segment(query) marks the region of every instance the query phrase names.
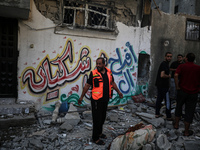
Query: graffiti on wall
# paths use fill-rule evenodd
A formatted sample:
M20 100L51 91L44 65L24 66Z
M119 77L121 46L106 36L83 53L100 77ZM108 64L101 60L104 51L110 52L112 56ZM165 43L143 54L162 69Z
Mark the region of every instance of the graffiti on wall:
M136 81L136 77L137 71L136 69L138 60L137 61L137 57L133 49L133 47L128 41L126 44L126 49L125 47L123 51L121 51L120 48L116 48L116 50L117 58L110 58L109 61L111 68L113 74L120 77L120 82L119 80L118 86L121 92L125 94L126 94L130 93L131 89L135 87L134 80L135 79ZM122 53L123 52L123 55Z
M125 49L124 47L118 48L115 49L116 55L113 56L115 57L110 57L108 63L110 64L110 68L117 79L115 81L120 90L124 95L124 97L125 98L121 99L117 96L117 94L109 101L109 105L116 105L125 104L128 100L132 99L132 96L142 94L142 96L145 92L147 88L147 84L143 85L138 85L137 82L137 76L138 58L133 48L133 45L129 42L127 42L125 45Z
M28 88L32 93L36 94L40 94L46 92L47 88L51 90L62 86L67 82L71 82L77 79L80 75L81 74L86 74L84 73L91 70L91 58L88 56L90 52L88 48L89 47L83 47L80 52L80 58L77 62L74 60L73 51L73 44L71 39L68 39L64 48L63 53L59 56L52 60L50 60L48 54L40 64L37 70L31 67L26 68L24 72L22 74L22 89L26 86L28 86ZM76 63L76 65L74 69L70 71L68 66L67 65L66 61L67 61L72 64L72 63ZM48 93L49 95L53 95L55 98L55 94L60 92L54 92L54 94L52 93ZM53 73L53 67L56 67L56 69ZM85 57L87 59L82 59Z
M136 84L137 78L137 73L138 59L132 46L129 41L125 44L125 48L116 48L114 52L114 57L109 58L105 51L101 50L91 58L90 54L91 50L88 46L83 46L79 51L79 55L76 54L79 58L75 60L75 53L73 42L71 39L67 39L66 43L63 49L62 53L53 59L50 59L48 54L44 59L42 59L36 69L32 67L26 67L22 73L21 89L23 89L26 87L33 96L38 95L46 95L46 102L49 101L51 102L59 99L63 103L67 101L69 103L73 103L76 105L78 105L79 94L77 93L82 92L79 88L83 88L88 78L88 74L92 69L92 65L91 63L96 61L97 55L103 57L106 61L106 66L110 65L109 66L116 80L115 81L120 90L124 95L124 99L120 99L119 95L114 93L113 98L109 101L109 105L115 105L124 104L134 95L138 94L143 93L145 86L139 86ZM91 88L85 95L82 105L86 105L91 97ZM52 104L51 107L44 107L48 110L52 110L56 107ZM74 83L76 84L71 87L66 85ZM68 87L67 90L59 90L64 87ZM81 82L79 79L80 75L82 78ZM71 69L73 64L75 66Z

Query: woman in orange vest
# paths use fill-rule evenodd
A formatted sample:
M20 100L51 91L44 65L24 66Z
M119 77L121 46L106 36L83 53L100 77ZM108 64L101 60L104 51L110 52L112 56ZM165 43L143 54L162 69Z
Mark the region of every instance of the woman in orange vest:
M81 96L78 101L80 105L85 94L92 85L92 94L91 103L92 109L93 127L93 131L92 138L94 142L95 143L99 145L105 145L104 141L99 138L107 139L106 135L102 133L103 131L103 125L105 121L106 117L106 112L109 99L110 98L112 98L112 90L114 89L119 94L120 98L123 98L123 95L119 90L115 82L114 81L111 70L105 67L105 61L103 57L99 57L96 61L96 69L90 72L90 75L88 80L83 89Z

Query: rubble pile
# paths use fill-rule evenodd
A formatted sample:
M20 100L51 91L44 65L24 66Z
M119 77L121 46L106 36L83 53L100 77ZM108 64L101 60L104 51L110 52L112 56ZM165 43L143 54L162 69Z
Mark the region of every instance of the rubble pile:
M57 120L53 117L54 122L52 122L52 118L53 114L51 113L44 112L38 115L37 122L31 126L11 127L8 129L0 129L0 144L1 150L6 150L10 149L15 150L30 150L34 149L43 150L52 150L56 149L63 150L103 150L118 146L114 142L117 138L129 135L129 139L135 139L141 131L137 130L131 134L127 130L141 123L147 127L151 127L150 129L152 133L151 140L145 141L145 139L148 135L143 139L141 135L140 141L144 145L131 149L154 150L165 150L169 149L174 150L187 150L200 149L200 123L199 121L200 117L199 113L200 108L198 104L193 122L191 125L191 129L195 133L191 136L187 137L183 136L184 125L183 118L180 122L179 129L173 129L173 121L169 121L165 120L165 111L163 106L162 110L163 117L155 118L155 108L153 107L155 103L155 99L146 99L146 101L142 103L136 103L132 100L128 101L127 105L115 107L108 107L107 116L104 126L104 133L109 138L103 139L106 144L102 146L94 144L91 139L92 133L92 117L91 110L86 110L82 113L74 111L74 109L71 104L69 111L66 115L59 115ZM123 139L120 145L124 150L130 148L123 145ZM132 144L133 140L128 140L129 144ZM174 114L174 106L171 114ZM73 111L70 111L71 108Z

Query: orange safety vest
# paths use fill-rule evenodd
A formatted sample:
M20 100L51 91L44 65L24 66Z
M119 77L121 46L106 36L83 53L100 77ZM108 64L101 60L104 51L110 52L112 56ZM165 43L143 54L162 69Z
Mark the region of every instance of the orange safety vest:
M99 73L97 69L96 69L92 71L93 77L93 83L92 94L92 98L95 100L97 100L103 97L103 87L104 87L103 83L103 79L100 72ZM112 98L113 87L112 84L113 79L112 78L112 73L110 69L106 68L105 69L107 70L107 74L109 83L109 98Z

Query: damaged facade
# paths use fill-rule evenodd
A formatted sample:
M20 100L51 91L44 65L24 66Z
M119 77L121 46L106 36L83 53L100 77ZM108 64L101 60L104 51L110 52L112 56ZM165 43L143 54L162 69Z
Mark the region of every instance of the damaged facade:
M18 102L23 101L33 101L36 105L37 109L42 109L51 111L55 108L51 106L57 101L73 103L77 104L77 101L90 72L95 66L96 59L101 56L106 59L107 65L112 71L116 82L120 90L125 96L121 101L115 92L108 105L117 105L124 104L133 96L141 93L147 96L147 91L148 85L147 81L138 84L137 80L139 55L150 55L150 37L151 33L148 27L140 28L141 21L137 21L142 19L143 3L139 1L69 1L65 0L61 1L51 0L36 0L30 2L30 9L29 18L24 20L20 19L17 20L16 28L18 40L16 50L20 55L16 57L17 61L17 93L14 97ZM4 89L1 94L6 94L9 98L9 88L5 85L1 84L1 89ZM90 91L85 96L83 105L90 103ZM2 67L3 72L5 72Z
M80 1L70 0L30 0L29 2L19 1L12 2L5 0L0 3L2 8L8 8L13 11L13 7L26 12L24 15L18 14L14 11L7 13L0 12L2 22L1 27L1 68L0 66L1 78L0 93L1 99L9 98L13 98L18 102L22 101L35 103L36 109L41 110L54 111L56 101L72 103L76 105L89 74L95 67L96 59L101 56L106 59L107 65L112 71L117 85L124 96L123 100L115 93L109 102L109 106L125 104L133 96L142 95L146 97L155 97L155 76L158 65L164 58L165 51L170 51L174 53L173 60L178 53L184 53L189 52L191 48L198 57L199 53L199 23L200 17L182 14L172 15L164 13L159 9L151 11L150 7L154 4L148 0L139 1L135 0L128 0L124 1L120 0L115 1L101 0L97 1L93 0L84 0ZM192 30L197 28L195 41L192 36L185 37L185 33L190 26L186 23L193 25ZM84 98L83 106L90 103L90 92L88 92ZM166 46L164 45L165 41L170 43ZM27 9L29 13L27 18Z

